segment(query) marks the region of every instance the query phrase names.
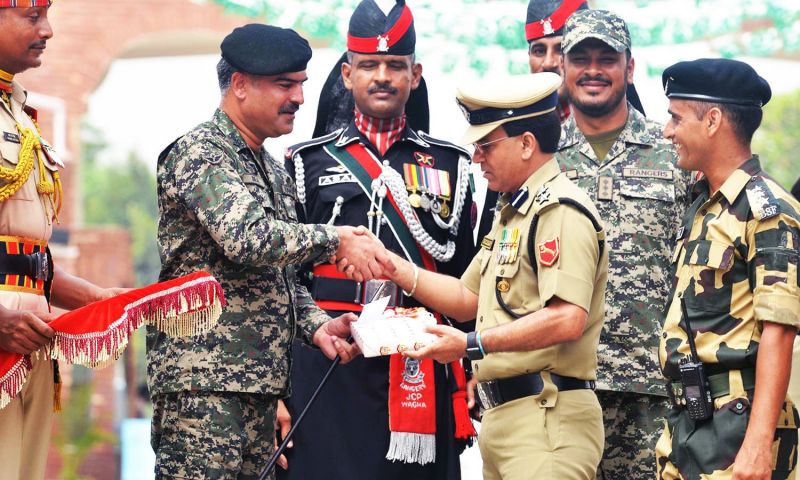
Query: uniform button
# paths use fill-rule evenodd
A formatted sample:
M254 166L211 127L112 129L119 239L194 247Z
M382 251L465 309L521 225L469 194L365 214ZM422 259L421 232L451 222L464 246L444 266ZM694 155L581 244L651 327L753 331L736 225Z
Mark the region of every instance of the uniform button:
M541 405L545 406L547 403L547 401L545 400L541 400L540 403Z
M737 402L736 407L735 407L737 410L741 410L743 408L743 404L741 402Z
M505 272L505 270L503 269L502 270L501 268L500 273L502 276Z
M662 337L666 339L668 335L667 332L663 332L662 335Z

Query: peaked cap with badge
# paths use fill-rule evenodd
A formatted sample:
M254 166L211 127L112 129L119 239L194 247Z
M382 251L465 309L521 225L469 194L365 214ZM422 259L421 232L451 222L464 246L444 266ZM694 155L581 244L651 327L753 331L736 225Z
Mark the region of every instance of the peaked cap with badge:
M563 81L558 74L547 72L533 74L522 74L487 80L483 79L464 83L457 88L456 100L470 125L462 137L461 143L465 145L474 143L487 135L496 128L508 122L541 115L554 111L558 103L558 88Z
M603 322L603 306L608 255L600 217L587 194L567 178L551 154L540 154L537 169L520 180L517 191L501 193L491 231L482 239L480 250L460 280L467 289L478 294L476 332L496 328L505 328L515 321L545 308L555 296L588 312L585 328L579 338L532 350L470 356L478 383L477 392L483 415L481 450L485 472L514 472L514 478L587 478L595 476L603 445L602 416L593 392L597 363L597 345ZM473 142L506 123L554 111L561 79L557 74L546 72L479 80L462 84L457 88L457 98L470 123L462 141ZM530 440L531 435L552 436L554 427L543 421L543 409L551 410L560 418L574 418L557 426L557 433L573 440L557 455L543 442ZM588 402L594 405L589 415L581 403L564 402L562 394L576 402Z
M352 93L343 86L341 64L348 61L346 52L333 68L322 91L313 139L291 147L286 154L287 169L296 178L301 222L367 226L391 251L410 260L420 267L460 276L474 251L471 223L472 202L469 178L469 152L428 135L429 112L424 79L405 104L405 115L393 118L372 118L357 109ZM462 397L466 381L461 363L445 366L429 360L418 362L397 356L357 359L336 375L321 394L324 399L309 414L308 428L299 427L295 440L305 447L292 453L292 468L279 474L279 479L298 480L324 477L441 480L457 480L460 471L458 453L467 439L474 435ZM382 10L374 0L359 3L350 21L347 48L360 61L368 54L372 59L384 55L408 56L414 54L416 39L412 12L402 0ZM332 315L359 311L381 281L357 283L347 279L329 264L306 267L309 289L318 305ZM329 363L319 352L296 348L292 370L293 397L286 402L291 413L299 412ZM400 393L407 378L425 380L415 386L425 399L425 408L404 407ZM391 296L390 306L410 307L420 305L389 281L382 292ZM360 456L354 457L348 449L353 444L360 445Z
M568 18L576 11L588 9L587 0L530 0L527 11L525 30L526 38L528 42L541 38L555 36L563 35L563 28Z

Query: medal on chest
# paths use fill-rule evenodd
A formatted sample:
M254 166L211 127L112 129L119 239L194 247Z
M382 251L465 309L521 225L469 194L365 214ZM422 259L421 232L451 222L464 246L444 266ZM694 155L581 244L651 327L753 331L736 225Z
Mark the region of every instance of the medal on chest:
M520 232L519 228L504 228L501 233L500 240L498 247L498 264L509 264L514 262L517 260L520 240Z
M430 211L444 219L448 218L451 212L447 203L452 195L449 172L425 166L406 163L403 167L404 178L407 190L409 194L408 201L414 208L421 208L426 211ZM433 158L428 155L425 160L433 164Z

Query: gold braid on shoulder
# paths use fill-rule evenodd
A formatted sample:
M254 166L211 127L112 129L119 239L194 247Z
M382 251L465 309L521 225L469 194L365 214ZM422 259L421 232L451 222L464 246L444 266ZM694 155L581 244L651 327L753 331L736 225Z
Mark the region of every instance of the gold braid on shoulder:
M47 178L43 158L45 154L40 139L40 130L38 124L34 121L37 131L23 127L17 122L17 129L20 135L20 142L21 146L17 165L13 169L0 166L0 179L8 182L0 188L0 201L5 201L17 192L24 184L33 170L34 161L38 161L39 173L39 178L36 184L37 192L48 196L56 219L61 210L63 194L63 190L58 171L52 172L53 183Z

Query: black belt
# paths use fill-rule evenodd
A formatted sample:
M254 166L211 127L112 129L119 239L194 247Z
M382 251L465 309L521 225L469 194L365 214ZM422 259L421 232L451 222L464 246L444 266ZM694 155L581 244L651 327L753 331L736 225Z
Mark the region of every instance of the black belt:
M336 278L318 276L314 276L312 280L311 294L315 301L325 301L346 302L360 305L372 300L373 294L382 281L387 283L383 291L381 296L389 295L391 298L388 306L393 307L402 306L402 296L399 287L395 284L387 280L376 280L360 283L351 280Z
M730 394L730 372L737 370L732 370L708 376L709 387L712 398L716 399ZM666 384L667 389L670 400L673 406L681 408L685 406L685 400L683 396L684 390L682 383L679 381L668 380ZM741 373L743 388L747 391L755 389L755 369L751 367L739 370Z
M14 254L0 253L0 274L5 274L26 276L38 280L48 281L52 279L52 263L47 252L37 252L30 254Z
M528 396L536 395L542 392L545 384L540 372L536 372L503 379L481 382L477 384L478 399L481 409L486 410L496 407L504 403ZM560 375L550 372L551 381L559 391L586 389L594 390L595 382Z

